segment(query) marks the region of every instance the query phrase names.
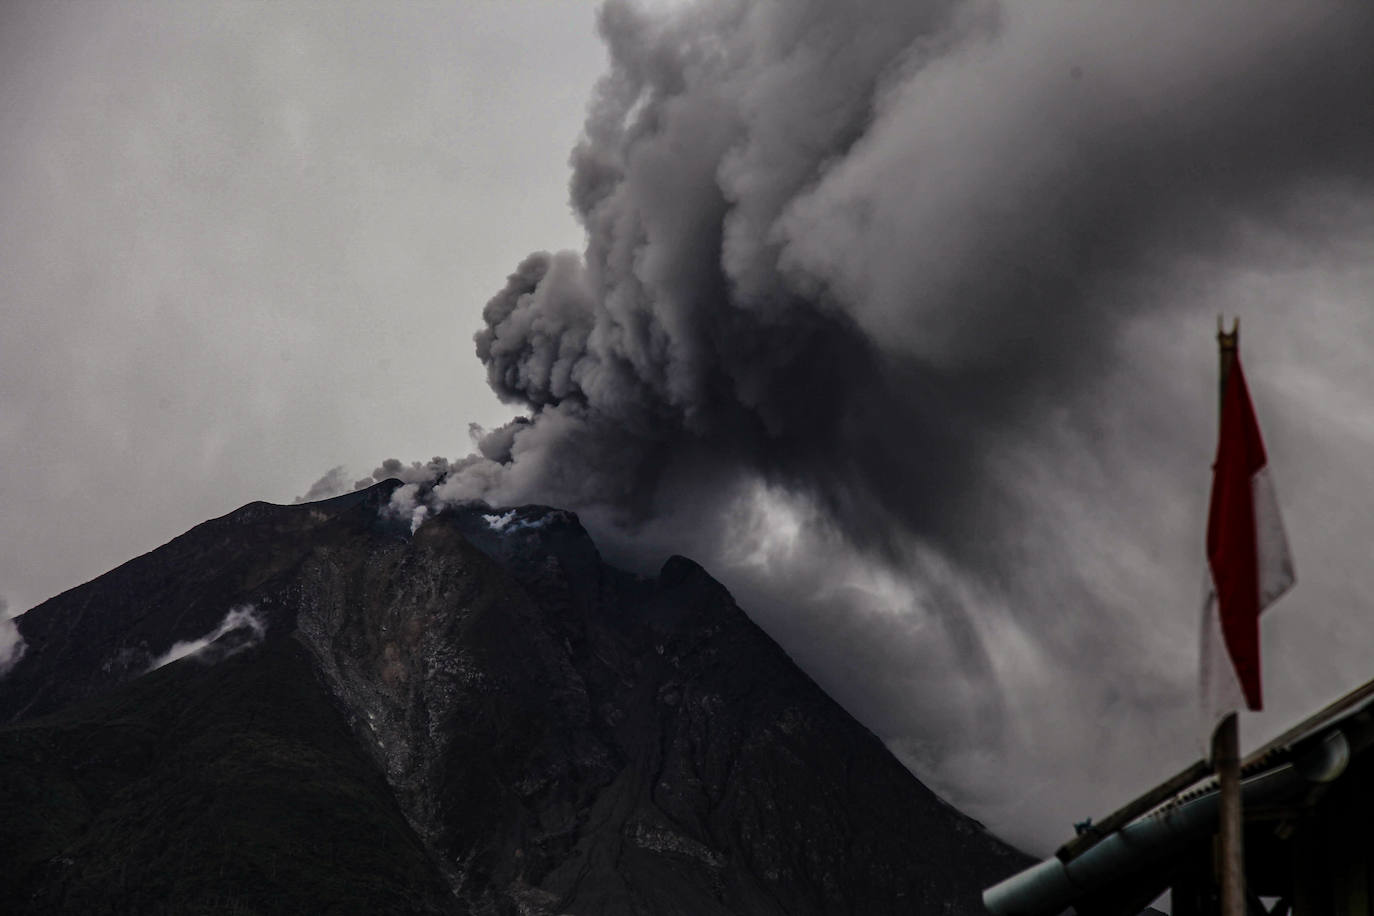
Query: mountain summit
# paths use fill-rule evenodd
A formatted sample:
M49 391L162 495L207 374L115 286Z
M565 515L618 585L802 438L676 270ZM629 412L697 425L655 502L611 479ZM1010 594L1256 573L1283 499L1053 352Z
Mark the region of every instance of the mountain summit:
M653 579L607 567L573 513L539 506L448 509L414 530L385 511L396 480L345 496L295 507L252 503L32 609L17 620L28 651L0 684L0 843L9 879L0 886L0 909L17 913L251 913L710 914L979 913L978 890L1028 862L922 786L872 735L822 692L735 604L726 590L691 560L673 556Z

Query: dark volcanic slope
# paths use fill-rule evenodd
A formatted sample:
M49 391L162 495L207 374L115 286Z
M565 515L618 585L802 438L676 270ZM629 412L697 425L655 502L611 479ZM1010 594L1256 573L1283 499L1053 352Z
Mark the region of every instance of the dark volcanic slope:
M390 912L637 914L979 913L978 890L1026 861L926 791L873 737L819 690L696 563L672 557L653 581L605 567L574 515L538 507L450 512L429 520L414 534L379 512L395 482L365 492L305 506L249 505L32 610L18 621L30 650L0 687L0 849L17 867L17 879L0 884L0 908L7 911ZM232 630L206 652L139 676L175 643L214 633L229 610L246 606L267 626Z
M168 666L98 699L0 730L0 854L7 880L0 882L0 912L45 914L334 913L449 913L452 906L448 888L388 790L384 779L310 672L309 656L300 646L284 639L207 667L188 661Z

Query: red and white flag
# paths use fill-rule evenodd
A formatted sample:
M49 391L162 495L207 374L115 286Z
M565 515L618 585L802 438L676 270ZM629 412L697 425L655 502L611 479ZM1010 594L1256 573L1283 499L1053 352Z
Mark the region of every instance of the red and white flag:
M1221 716L1244 705L1251 710L1262 709L1259 613L1293 586L1295 576L1264 447L1238 356L1230 369L1222 399L1220 431L1211 494L1206 543L1211 585L1203 616L1201 675L1204 710L1214 723Z

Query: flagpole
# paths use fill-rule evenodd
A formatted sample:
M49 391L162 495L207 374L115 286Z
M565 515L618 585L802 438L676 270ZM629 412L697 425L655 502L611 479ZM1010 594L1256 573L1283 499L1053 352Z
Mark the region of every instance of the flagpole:
M1240 760L1237 713L1233 711L1225 716L1212 735L1212 760L1219 786L1219 837L1218 876L1221 892L1221 916L1245 916L1242 801L1240 790ZM1220 389L1223 400L1229 374L1237 354L1239 331L1238 318L1228 334L1219 315L1218 330Z

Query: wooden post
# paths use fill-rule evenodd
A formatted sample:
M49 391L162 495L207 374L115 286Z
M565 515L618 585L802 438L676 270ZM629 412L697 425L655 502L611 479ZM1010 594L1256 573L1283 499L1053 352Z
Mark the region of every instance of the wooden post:
M1219 853L1217 865L1221 897L1221 916L1246 916L1243 844L1243 817L1240 787L1240 756L1237 713L1231 712L1225 716L1214 732L1212 739L1212 761L1219 784ZM1225 330L1220 315L1218 321L1218 337L1221 399L1223 399L1230 370L1235 361L1239 338L1238 318L1229 334Z

